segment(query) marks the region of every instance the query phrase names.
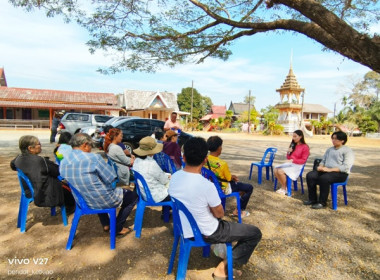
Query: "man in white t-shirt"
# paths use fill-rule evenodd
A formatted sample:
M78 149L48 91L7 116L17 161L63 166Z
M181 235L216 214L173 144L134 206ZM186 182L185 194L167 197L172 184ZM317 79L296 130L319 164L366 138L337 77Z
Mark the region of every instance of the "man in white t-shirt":
M176 112L172 112L170 117L171 118L167 120L164 125L164 131L166 131L172 129L176 130L180 130L182 129L180 124L177 120L177 114Z
M201 174L201 169L207 161L208 146L205 140L199 137L193 137L184 144L184 160L186 164L185 168L173 174L169 187L169 195L177 199L183 203L193 216L203 236L205 241L213 244L231 242L237 242L233 249L233 257L234 265L239 265L246 264L262 236L261 231L256 227L252 225L228 222L221 219L224 215L224 210L217 191L213 183L204 178ZM227 277L227 261L223 260L216 268L213 274L214 278L222 277ZM181 218L182 225L185 238L193 237L191 228L187 220ZM241 270L236 273L241 275Z

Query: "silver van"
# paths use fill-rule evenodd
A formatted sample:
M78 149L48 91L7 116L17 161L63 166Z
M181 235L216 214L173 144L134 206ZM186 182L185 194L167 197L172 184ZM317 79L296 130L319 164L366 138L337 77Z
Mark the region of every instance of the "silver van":
M58 129L59 127L60 132L69 132L72 134L74 134L80 131L80 129L85 127L92 126L101 126L107 121L112 118L112 116L93 114L82 113L68 112L63 116L61 120Z

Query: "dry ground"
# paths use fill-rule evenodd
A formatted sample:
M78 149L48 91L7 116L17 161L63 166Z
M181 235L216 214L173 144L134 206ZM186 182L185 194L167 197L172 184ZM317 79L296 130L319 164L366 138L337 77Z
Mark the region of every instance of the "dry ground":
M244 266L242 279L380 279L380 190L378 176L380 169L380 140L360 138L349 138L348 145L354 149L356 158L348 186L348 206L344 205L341 189L338 195L338 211L333 211L330 207L322 210L314 210L302 205L302 201L308 197L299 191L290 198L273 193L273 183L264 179L262 185L257 185L257 169L254 170L251 182L254 186L254 192L248 206L251 215L243 221L257 226L263 231L263 238L248 264ZM20 190L16 174L9 167L9 161L18 154L16 139L22 134L31 133L39 136L43 145L43 155L52 156L53 145L48 144L48 132L44 131L23 132L7 131L0 131L0 215L2 223L0 239L0 278L15 279L175 279L174 274L166 275L167 266L172 244L171 224L164 224L160 219L160 209L154 208L146 209L142 237L138 240L133 234L117 239L116 250L109 250L109 235L103 232L97 217L87 216L81 218L72 250L66 252L65 247L68 237L73 215L69 215L69 226L63 227L60 215L51 218L48 208L38 208L31 204L29 209L26 233L21 234L16 227ZM241 134L220 134L225 141L222 157L229 162L232 172L240 177L241 181L248 182L248 174L251 161L260 161L264 150L268 147L273 146L278 148L275 163L283 162L290 137L269 137ZM204 260L201 256L201 250L193 248L188 267L187 279L211 279L213 268L220 260L214 256ZM307 139L311 153L304 175L311 170L313 159L321 156L331 143L328 135ZM127 221L128 225L133 226L134 210ZM233 201L227 204L227 214L232 211ZM213 134L199 134L207 137Z

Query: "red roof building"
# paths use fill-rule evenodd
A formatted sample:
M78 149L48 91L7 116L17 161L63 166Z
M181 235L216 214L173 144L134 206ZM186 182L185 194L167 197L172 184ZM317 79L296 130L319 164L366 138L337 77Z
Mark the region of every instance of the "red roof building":
M226 106L222 106L212 105L211 110L211 112L200 119L202 121L209 121L212 119L218 119L219 117L223 117L223 119L226 115Z
M111 93L80 92L44 89L38 89L18 88L8 87L5 78L4 69L0 68L0 119L17 120L23 120L38 121L45 124L42 126L50 126L55 111L70 111L91 113L113 115L119 115L120 108L115 94Z

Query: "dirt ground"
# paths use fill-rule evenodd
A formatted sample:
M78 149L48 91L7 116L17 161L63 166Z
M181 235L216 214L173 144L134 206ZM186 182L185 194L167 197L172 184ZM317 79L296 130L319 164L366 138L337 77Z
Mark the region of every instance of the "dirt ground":
M271 146L278 148L275 164L285 161L285 153L290 140L290 136L272 137L242 134L219 134L224 140L222 157L228 161L233 174L238 175L241 181L253 183L254 190L247 209L252 214L243 221L258 226L263 234L263 239L246 265L242 267L243 275L238 279L321 279L326 280L347 279L380 279L380 185L376 178L380 171L380 139L350 138L347 144L355 151L355 163L348 184L348 205L345 207L341 188L338 194L338 211L332 211L330 203L326 209L314 210L302 204L302 200L307 199L307 187L305 182L305 195L294 191L292 197L281 196L273 192L273 183L264 179L261 185L257 185L257 171L254 167L252 181L248 180L250 163L260 160L265 149ZM51 217L49 208L41 208L31 205L28 212L27 231L23 234L16 228L20 194L16 173L9 168L9 162L18 154L17 139L22 134L34 134L39 136L42 143L43 155L53 157L52 153L54 145L48 143L48 131L8 131L0 130L0 214L2 226L0 230L0 279L175 279L176 267L171 275L166 274L173 240L171 223L165 224L160 218L160 208L148 208L145 213L141 239L136 239L133 233L121 238L117 238L115 250L109 250L109 234L104 233L97 217L93 216L85 216L81 218L77 231L72 250L65 250L73 215L69 215L69 225L64 228L59 211L57 217ZM200 249L194 248L191 254L186 279L212 279L213 268L221 260L212 254L210 258L202 258ZM311 170L314 158L322 156L324 152L331 144L329 136L316 136L307 139L311 152L304 174ZM232 210L235 202L231 201L227 203L227 219L231 219L228 215ZM133 226L135 209L127 221L127 226ZM216 133L193 133L207 138Z

